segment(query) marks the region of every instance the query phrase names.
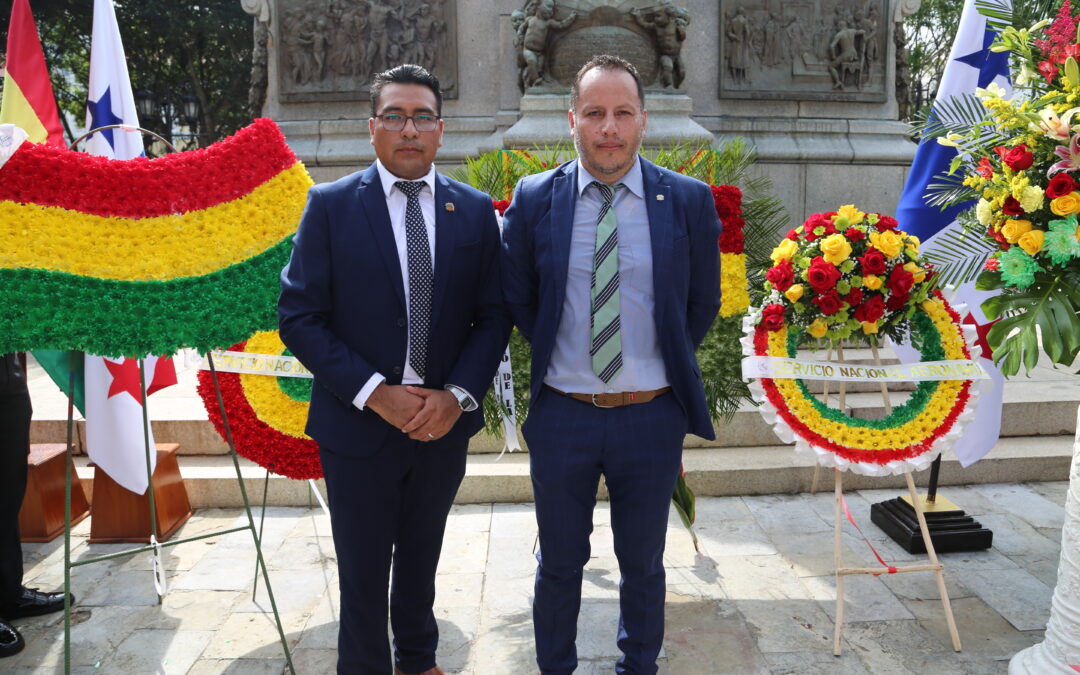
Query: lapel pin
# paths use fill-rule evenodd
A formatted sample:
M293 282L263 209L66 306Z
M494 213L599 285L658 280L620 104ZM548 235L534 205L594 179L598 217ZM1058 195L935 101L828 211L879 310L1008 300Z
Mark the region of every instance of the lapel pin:
M446 202L445 205L445 210L448 212L454 212L455 210L455 206L453 202Z
M665 198L663 194L657 194L656 196L656 200L659 201L664 201Z

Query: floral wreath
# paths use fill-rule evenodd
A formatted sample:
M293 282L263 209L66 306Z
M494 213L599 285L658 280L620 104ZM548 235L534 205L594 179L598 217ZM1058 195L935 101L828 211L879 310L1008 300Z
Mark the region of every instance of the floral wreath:
M258 374L222 373L217 374L235 448L237 453L276 474L299 480L316 479L323 475L317 443L304 433L312 385L311 378L277 377ZM231 347L230 351L275 355L289 355L277 332L265 330ZM224 437L224 429L211 374L207 369L198 373L198 390L211 421L218 433Z
M916 240L896 228L896 220L877 214L868 215L848 205L836 212L811 216L800 230L793 230L772 255L776 265L768 271L763 308L752 308L744 320L743 355L794 358L801 344L816 342L835 344L857 333L876 343L879 333L895 334L901 324L909 331L924 361L971 360L982 354L958 316L939 291L932 290L928 273L919 267ZM869 475L884 475L924 469L934 454L952 445L973 413L980 386L972 380L919 381L911 397L882 420L857 419L830 407L813 396L802 379L761 378L749 386L763 416L785 443L795 442L797 450L814 455L821 464ZM879 282L866 283L869 276L879 277Z
M291 243L312 181L272 120L260 119L231 137L202 149L153 159L113 160L25 142L0 169L0 238L7 243L0 250L0 279L5 309L0 315L0 353L38 349L76 349L107 356L173 353L184 346L206 351L276 326L277 278L291 251Z

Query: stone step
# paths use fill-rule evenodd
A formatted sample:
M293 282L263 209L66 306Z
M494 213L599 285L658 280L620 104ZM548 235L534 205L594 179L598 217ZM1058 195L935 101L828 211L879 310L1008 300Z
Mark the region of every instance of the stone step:
M1040 366L1028 377L1019 376L1006 382L1001 434L1005 438L1040 436L1073 435L1076 430L1076 411L1080 403L1080 380L1068 372ZM179 384L160 391L149 398L154 436L157 441L180 443L180 455L225 455L228 448L209 423L204 406L195 391L196 371L177 360ZM66 399L38 366L33 363L30 368L30 387L35 411L30 440L35 443L66 442ZM743 405L729 421L717 426L717 441L708 441L692 436L687 437L685 448L772 446L778 439L753 405ZM846 396L847 407L861 418L881 418L884 409L880 393L854 391ZM502 439L479 433L470 444L470 454L498 453L503 449ZM845 350L845 361L866 362L870 350ZM908 392L893 392L890 396L892 406L902 405L908 396ZM81 420L75 427L76 444L81 450L85 436ZM830 405L837 407L835 392L830 398Z
M812 486L816 466L808 456L796 453L791 446L769 446L758 447L685 449L684 466L689 484L699 497L807 492ZM1068 480L1074 439L1066 436L1044 437L1003 438L988 456L965 470L951 455L943 458L940 483L944 486L961 484ZM457 503L532 502L528 454L508 453L501 458L489 453L469 456L466 475L456 499ZM193 508L238 507L243 503L233 463L228 456L181 456L180 467ZM265 470L246 460L240 460L244 485L254 506L262 502L264 481L267 483L267 504L278 506L316 506L318 502L308 483L271 475L267 482ZM845 489L903 488L903 476L876 478L847 473L844 477ZM93 470L81 456L76 459L78 474L91 501ZM832 479L827 470L822 470L817 489L832 490ZM919 485L925 485L925 471L915 478ZM321 480L315 482L321 493L326 494Z

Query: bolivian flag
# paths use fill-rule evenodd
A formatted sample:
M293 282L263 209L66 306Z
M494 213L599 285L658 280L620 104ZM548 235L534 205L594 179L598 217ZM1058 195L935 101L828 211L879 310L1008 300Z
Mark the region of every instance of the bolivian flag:
M33 143L42 143L61 148L65 147L61 126L47 68L37 30L27 0L14 0L9 26L2 102L0 106L0 123L12 123L24 129L29 135L28 140Z
M0 353L44 348L81 350L112 357L172 353L186 346L204 351L240 342L258 331L275 329L279 274L289 258L291 245L312 181L273 121L262 118L231 137L206 148L152 159L115 160L25 143L0 170L0 324Z

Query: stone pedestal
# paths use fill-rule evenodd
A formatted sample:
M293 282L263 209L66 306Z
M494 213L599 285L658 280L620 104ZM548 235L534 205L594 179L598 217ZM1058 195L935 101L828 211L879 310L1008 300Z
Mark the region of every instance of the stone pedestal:
M1070 486L1065 507L1066 517L1062 532L1062 540L1057 582L1052 600L1050 617L1043 642L1021 651L1011 659L1008 672L1012 675L1044 675L1055 673L1073 675L1080 670L1080 432L1074 446L1074 453L1070 477Z
M567 113L569 109L569 95L547 94L525 94L520 102L521 118L503 134L503 144L509 148L525 148L571 142ZM685 94L646 94L647 126L644 144L648 146L665 146L682 143L694 146L712 144L713 135L690 117L693 107L693 100Z

